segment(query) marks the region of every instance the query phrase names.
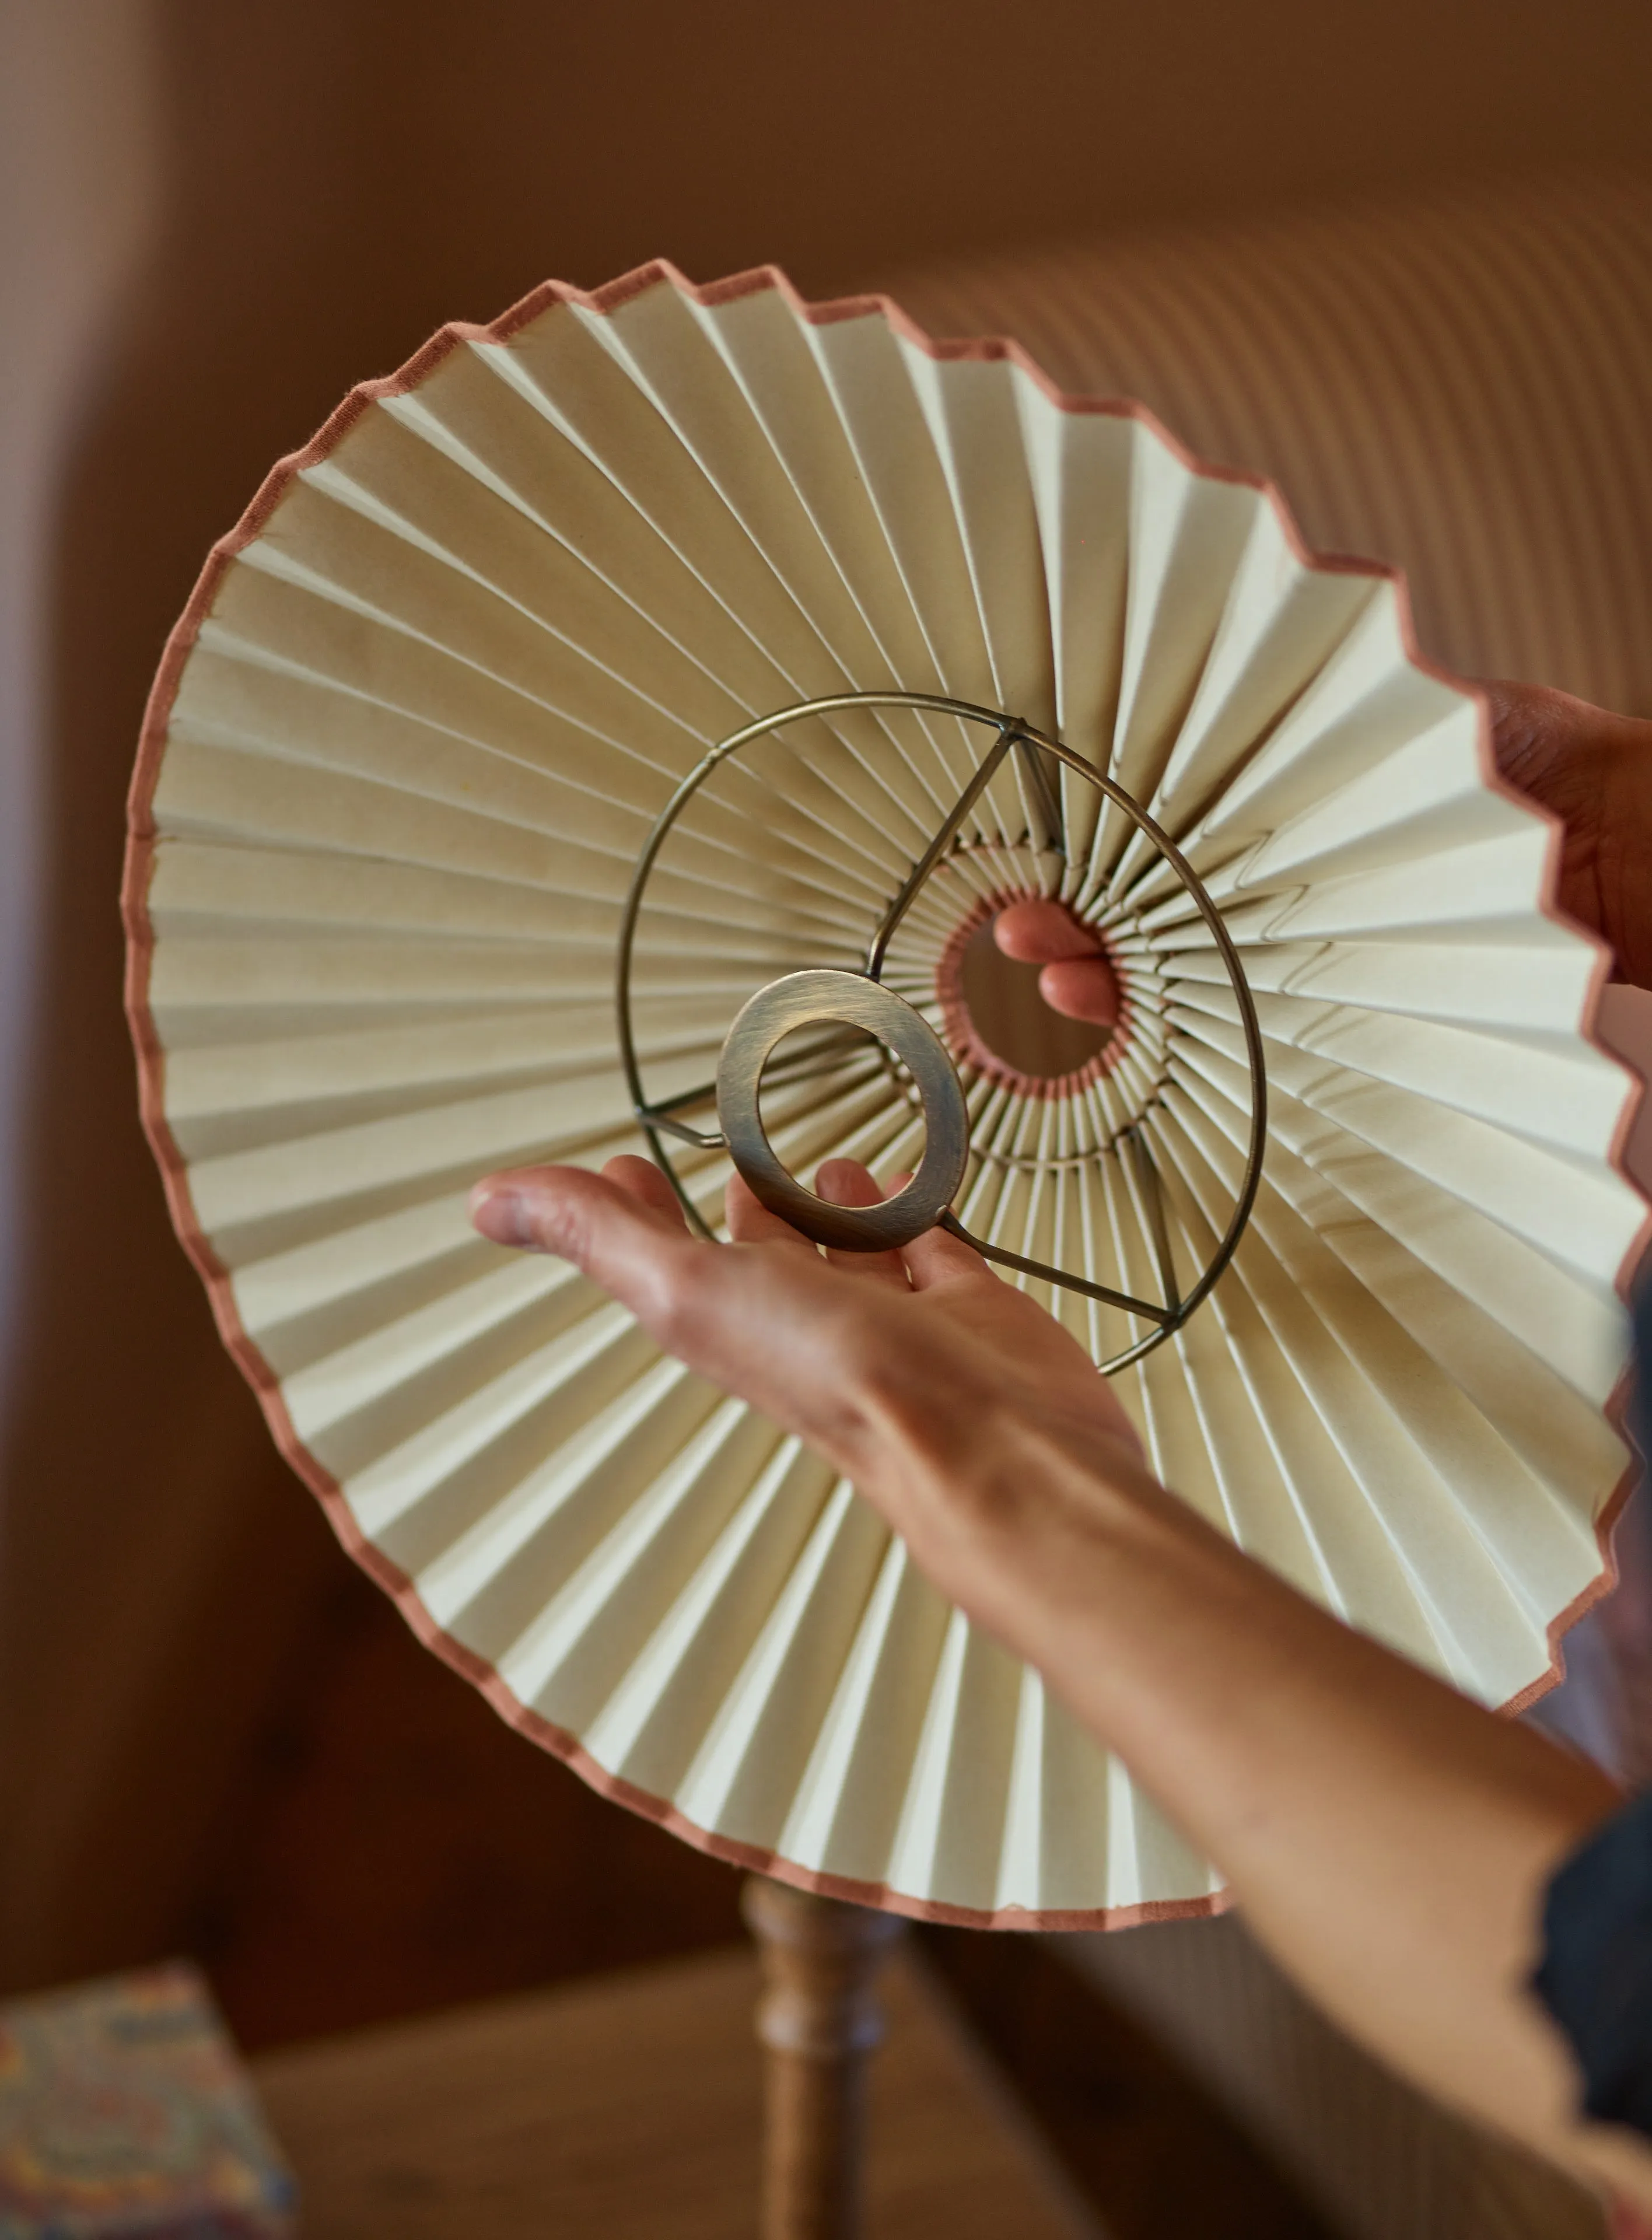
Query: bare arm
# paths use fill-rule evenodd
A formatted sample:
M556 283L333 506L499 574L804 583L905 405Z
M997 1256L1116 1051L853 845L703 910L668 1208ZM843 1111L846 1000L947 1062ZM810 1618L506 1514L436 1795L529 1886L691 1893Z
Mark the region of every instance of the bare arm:
M810 1441L876 1503L937 1585L1045 1678L1218 1864L1277 1960L1351 2033L1419 2083L1586 2176L1602 2177L1652 2207L1652 2145L1576 2117L1577 2081L1567 2047L1525 1985L1535 1960L1541 1900L1552 1871L1619 1800L1605 1777L1527 1728L1498 1719L1332 1619L1222 1540L1152 1478L1119 1404L1073 1338L959 1243L937 1232L881 1261L819 1254L731 1186L732 1250L690 1240L667 1185L644 1161L613 1161L604 1178L563 1168L496 1177L477 1190L476 1220L490 1237L566 1256L633 1309L661 1343ZM1652 724L1612 717L1554 692L1489 686L1499 766L1567 823L1562 904L1615 947L1622 976L1652 986ZM1116 1016L1117 989L1065 913L1034 903L1000 917L1000 945L1046 968L1042 991L1055 1008L1106 1023ZM876 1189L865 1171L840 1163L822 1174L823 1194L864 1203Z
M477 1190L476 1220L488 1235L568 1257L631 1308L662 1344L809 1440L878 1506L938 1587L1044 1677L1229 1877L1256 1933L1295 1977L1347 2030L1422 2085L1583 2173L1604 2176L1652 2204L1652 2150L1573 2117L1576 2080L1560 2036L1527 1991L1542 1891L1552 1870L1619 1801L1604 1777L1527 1728L1498 1719L1322 1612L1213 1532L1150 1476L1120 1406L1076 1343L1034 1303L939 1232L883 1260L822 1257L731 1184L732 1249L690 1240L666 1186L645 1161L622 1159L599 1177L554 1167L494 1178ZM864 1170L837 1162L821 1177L825 1195L863 1203L876 1191Z

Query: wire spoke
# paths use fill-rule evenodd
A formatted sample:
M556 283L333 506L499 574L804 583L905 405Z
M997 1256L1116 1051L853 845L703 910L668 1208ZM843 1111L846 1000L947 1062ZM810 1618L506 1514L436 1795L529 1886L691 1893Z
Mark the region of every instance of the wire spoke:
M1249 1095L1249 1129L1232 1214L1196 1280L1184 1290L1178 1278L1165 1192L1146 1123L1161 1106L1184 1023L1172 1016L1178 965L1120 897L1094 896L1094 918L1106 921L1127 986L1122 1041L1059 1087L1059 1110L1023 1079L993 1078L990 1063L956 1061L969 1126L967 1212L996 1230L1017 1219L1022 1251L976 1234L950 1207L938 1223L998 1265L1122 1313L1141 1335L1099 1367L1110 1375L1137 1361L1186 1323L1229 1265L1256 1199L1267 1132L1266 1073L1259 1017L1236 949L1216 903L1174 841L1115 779L1069 748L1015 717L939 694L889 690L827 695L756 719L719 743L678 786L637 857L622 918L616 995L622 1058L636 1117L695 1226L710 1235L666 1151L666 1137L702 1153L725 1149L723 1137L676 1117L713 1101L716 1083L703 1083L656 1101L645 1095L633 1018L639 922L646 891L667 839L714 772L731 764L746 781L747 815L763 822L756 803L776 779L738 762L743 750L805 720L823 719L823 735L908 817L911 812L830 717L876 711L881 734L901 753L884 710L910 710L928 730L930 717L990 728L996 735L875 924L859 971L876 983L886 973L922 1016L936 1018L935 970L952 934L941 889L955 878L976 910L1008 888L1048 892L1049 856L1063 864L1064 797L1069 778L1087 782L1103 796L1102 825L1123 835L1122 860L1162 865L1187 897L1187 911L1163 917L1202 919L1228 977L1238 1015ZM1116 1264L1127 1280L1143 1251L1162 1294L1160 1303L1037 1258L1031 1249L1049 1234L1058 1254L1066 1251L1068 1173L1099 1178ZM826 757L785 743L781 763L836 796L851 828L833 834L871 867L886 858L855 838L868 813L825 766ZM1012 756L1023 801L1026 832L1015 841L982 832L975 812ZM829 1035L768 1070L773 1085L792 1087L843 1074L851 1045ZM918 1123L911 1088L884 1059L884 1083L909 1110L895 1132L904 1142ZM867 1120L860 1133L867 1149L892 1139L887 1125ZM1094 1270L1094 1237L1086 1211L1082 1259ZM755 870L743 898L763 904ZM671 950L656 939L649 950L664 962ZM819 822L818 812L802 810L804 827ZM1136 1250L1126 1250L1125 1219ZM802 806L783 792L790 815Z

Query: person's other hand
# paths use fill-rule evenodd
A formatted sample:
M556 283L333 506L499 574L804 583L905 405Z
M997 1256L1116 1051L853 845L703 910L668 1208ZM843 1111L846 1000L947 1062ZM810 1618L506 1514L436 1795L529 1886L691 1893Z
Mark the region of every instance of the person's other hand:
M999 951L1016 961L1040 964L1039 992L1050 1009L1077 1020L1109 1027L1118 1024L1122 996L1113 968L1103 953L1101 939L1059 902L1030 897L1007 905L993 921L993 938Z
M1605 940L1615 952L1621 978L1652 989L1652 722L1618 716L1549 688L1495 680L1484 685L1491 704L1494 750L1499 770L1515 786L1562 819L1565 831L1557 899L1569 914Z
M968 1245L936 1229L896 1254L823 1253L758 1203L737 1176L727 1186L729 1246L691 1237L670 1184L647 1159L625 1156L609 1162L601 1176L565 1165L520 1170L487 1177L471 1196L475 1225L491 1240L566 1257L629 1308L664 1349L807 1440L876 1502L943 1591L990 1624L996 1617L989 1557L1039 1479L1028 1442L1060 1447L1109 1477L1147 1479L1138 1440L1117 1398L1082 1345L1027 1294L1000 1280ZM875 1204L884 1195L863 1165L835 1159L820 1170L819 1194L837 1205ZM1015 1460L1000 1470L980 1466L989 1448Z
M1615 954L1619 977L1652 989L1652 722L1615 715L1556 690L1506 681L1490 681L1483 686L1489 698L1496 766L1510 783L1562 820L1565 834L1557 898L1567 913L1606 941ZM1043 965L1038 988L1051 1009L1078 1019L1111 1026L1118 1019L1118 986L1096 938L1057 903L1030 899L1009 905L994 923L995 941L1006 956Z

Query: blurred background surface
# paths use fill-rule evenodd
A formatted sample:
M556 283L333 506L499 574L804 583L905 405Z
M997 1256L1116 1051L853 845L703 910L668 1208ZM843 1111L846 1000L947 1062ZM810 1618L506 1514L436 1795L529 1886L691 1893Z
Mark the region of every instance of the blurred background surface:
M354 1574L271 1448L176 1243L141 1132L122 1013L118 886L124 790L150 676L210 543L351 383L402 361L445 317L487 319L548 274L590 285L659 254L699 280L773 260L811 296L888 287L935 331L1013 330L1069 384L1141 395L1199 450L1279 477L1312 538L1409 565L1424 650L1469 669L1535 676L1652 713L1652 173L1645 172L1652 17L1643 0L840 0L832 7L500 0L0 0L0 1990L63 1980L183 1948L205 1957L243 2037L263 2043L734 1937L733 1877L604 1803L504 1730ZM958 1970L1008 2043L1042 1997L976 1958ZM1176 2163L1185 2110L1159 2127L1161 2177ZM1254 2229L1285 2232L1283 2192Z

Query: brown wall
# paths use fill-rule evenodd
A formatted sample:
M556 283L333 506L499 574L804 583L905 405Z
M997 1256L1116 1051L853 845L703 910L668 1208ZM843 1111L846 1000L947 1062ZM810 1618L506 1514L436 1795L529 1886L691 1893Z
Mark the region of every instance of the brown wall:
M6 1443L0 1630L0 1984L66 1976L165 1943L192 1893L205 1829L283 1654L339 1561L220 1355L202 1298L170 1237L139 1133L119 1004L118 874L123 796L141 704L161 643L210 541L232 521L272 457L302 439L351 382L399 361L443 316L489 317L549 272L589 284L662 251L700 278L772 257L815 293L867 285L923 257L1167 215L1203 213L1489 167L1641 156L1652 77L1652 10L1642 0L1202 1L1119 7L1089 0L713 0L673 7L516 0L157 0L148 14L163 171L157 247L143 287L87 364L88 401L50 523L49 712L39 742L49 830L39 1038L30 1063L24 1322Z

